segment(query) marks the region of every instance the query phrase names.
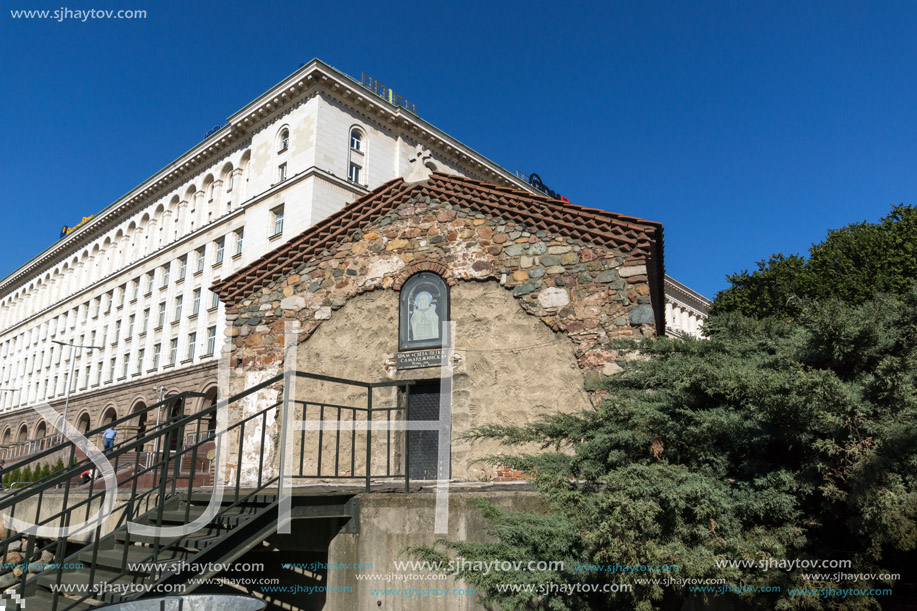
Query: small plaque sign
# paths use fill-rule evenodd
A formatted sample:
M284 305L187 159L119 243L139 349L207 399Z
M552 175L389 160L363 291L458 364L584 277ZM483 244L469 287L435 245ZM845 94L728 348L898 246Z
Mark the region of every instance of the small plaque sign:
M400 352L396 354L396 369L400 370L441 366L444 352L442 349L433 349L427 350L407 352Z

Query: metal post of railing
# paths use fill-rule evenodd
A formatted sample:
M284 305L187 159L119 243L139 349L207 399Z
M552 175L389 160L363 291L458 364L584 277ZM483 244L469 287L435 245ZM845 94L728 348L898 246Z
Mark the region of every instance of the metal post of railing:
M157 501L157 505L156 526L161 530L164 509L168 474L169 452L170 440L172 431L167 423L165 433L158 432L164 439L164 449L159 460L161 467L159 474L159 495ZM161 546L161 536L158 529L154 539L154 548L153 561L158 562ZM157 571L156 579L159 577L159 572Z
M410 419L410 396L411 386L409 383L405 388L404 399L405 403L404 416L405 424L404 445L404 457L405 455L404 465L405 493L410 492L410 438L411 432L408 427Z
M366 482L365 486L368 493L371 487L371 451L372 429L372 388L371 386L367 388L367 424L366 447Z

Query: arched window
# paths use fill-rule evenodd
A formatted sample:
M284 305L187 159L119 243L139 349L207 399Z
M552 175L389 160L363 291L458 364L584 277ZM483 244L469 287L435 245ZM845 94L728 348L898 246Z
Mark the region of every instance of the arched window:
M279 145L278 152L286 151L289 147L289 129L282 129L279 135Z
M442 323L449 320L449 299L448 288L441 277L431 272L420 272L410 277L403 285L400 296L399 331L399 350L406 350L442 347Z
M350 143L349 156L347 170L347 177L352 182L365 187L368 183L365 170L366 166L366 148L364 138L364 132L358 127L352 127L350 133Z

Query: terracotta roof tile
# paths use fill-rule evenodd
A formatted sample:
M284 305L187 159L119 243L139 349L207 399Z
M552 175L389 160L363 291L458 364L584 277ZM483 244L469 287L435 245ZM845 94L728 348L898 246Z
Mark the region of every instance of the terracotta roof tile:
M470 211L490 214L534 228L541 229L594 244L614 247L626 254L629 260L646 260L651 284L659 293L657 303L663 303L662 296L664 274L662 225L656 222L585 207L471 179L442 173L434 173L425 181L409 184L399 178L388 182L348 205L212 287L224 301L233 302L292 270L306 258L336 243L340 236L349 235L413 198L429 196Z

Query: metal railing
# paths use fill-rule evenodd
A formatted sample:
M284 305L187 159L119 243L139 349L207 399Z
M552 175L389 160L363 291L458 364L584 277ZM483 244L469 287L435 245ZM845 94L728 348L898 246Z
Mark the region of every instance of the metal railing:
M33 562L45 552L53 554L53 567L35 574L25 573L16 590L27 597L52 581L57 590L46 594L52 598L52 611L71 609L95 595L105 584L127 575L128 551L131 563L160 562L181 538L135 538L126 527L128 521L162 525L167 502L184 499L184 523L191 522L191 492L219 481L223 486L223 500L213 521L269 497L265 494L274 487L279 495L281 478L312 480L362 480L368 491L374 478L402 478L409 490L409 454L404 429L390 426L395 419L407 419L407 403L412 381L369 383L299 372L277 375L232 397L191 414L186 413L187 401L205 395L188 392L172 396L84 435L89 439L113 425L123 430L135 427L141 432L120 442L106 455L114 469L118 490L125 494L115 500L109 519L91 523L87 545L73 552L67 537L39 538L33 528L17 533L10 530L0 544L2 562L9 563L10 546L17 540L25 542L18 554L23 562ZM36 464L54 454L67 456L65 470L0 495L0 513L37 525L64 528L87 521L107 493L102 479L81 483L80 474L95 466L71 439L64 439L59 445L43 449L0 471L1 475ZM289 390L294 378L344 386L365 395L361 406L295 398ZM292 465L285 464L283 443L274 446L274 434L268 443L268 433L279 421L284 440L294 419L311 420L317 440L307 440L305 427L299 437L299 449ZM64 566L77 560L83 557L85 591L65 597L59 592L60 584L66 583ZM217 431L209 429L219 410L244 402L243 417ZM395 386L406 389L395 406L373 406L373 389ZM99 551L120 549L122 569L116 577L98 567ZM178 577L163 565L135 578L149 585ZM282 391L280 400L261 407L254 394L264 391ZM142 423L162 408L166 416L157 427L145 428ZM244 514L250 520L278 507L277 501L262 503L260 513ZM229 455L225 472L215 469L223 452ZM139 597L142 592L134 592L120 600ZM278 463L270 449L280 451ZM385 433L373 437L374 427Z
M7 460L27 455L59 445L62 441L62 436L59 432L33 440L30 440L14 443L0 449L0 459Z

